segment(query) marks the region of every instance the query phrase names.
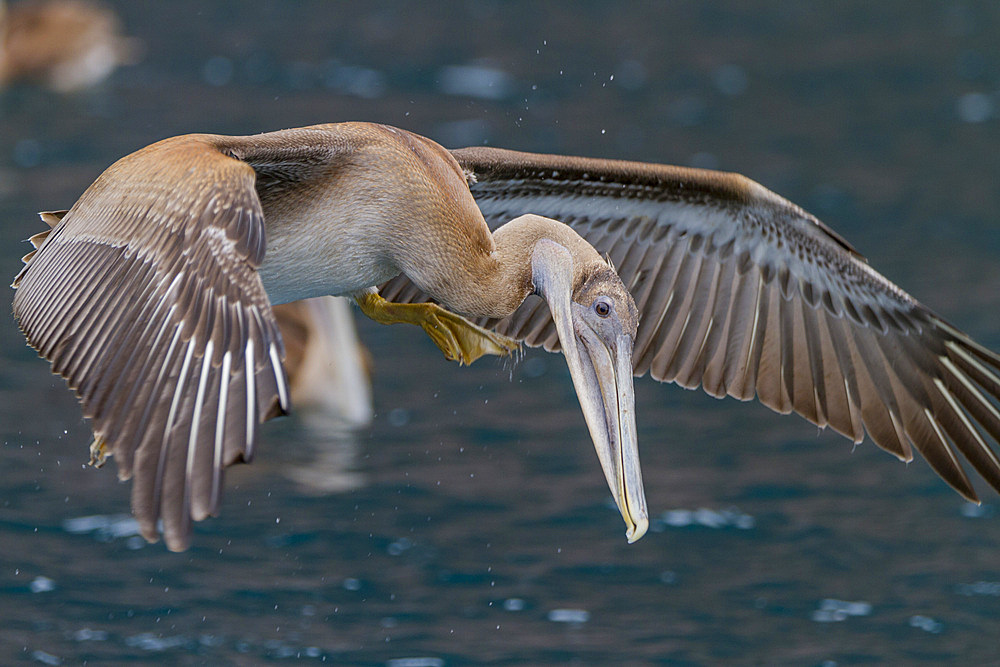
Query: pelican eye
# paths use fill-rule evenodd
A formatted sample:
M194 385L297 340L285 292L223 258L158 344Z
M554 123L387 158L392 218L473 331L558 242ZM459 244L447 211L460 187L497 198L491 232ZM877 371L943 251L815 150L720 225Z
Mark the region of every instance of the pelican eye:
M593 307L595 313L602 318L607 318L611 313L611 306L607 300L599 299L594 302Z

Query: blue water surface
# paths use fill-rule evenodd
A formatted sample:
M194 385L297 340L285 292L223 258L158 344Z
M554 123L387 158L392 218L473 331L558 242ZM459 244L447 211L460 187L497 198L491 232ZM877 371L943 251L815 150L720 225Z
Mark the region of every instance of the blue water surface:
M919 459L904 466L867 441L860 445L760 407L638 379L636 397L643 470L652 520L649 535L630 546L606 487L561 356L530 350L518 364L485 359L466 369L445 361L420 331L357 322L372 356L376 419L371 427L346 435L300 414L266 426L255 463L230 470L222 515L197 525L192 549L180 555L142 541L128 515L129 484L117 482L113 462L101 471L87 468L89 432L70 391L28 347L10 317L0 320L0 664L250 664L281 660L403 667L478 664L987 664L996 660L1000 617L1000 507L996 494L977 481L984 505L966 504ZM649 160L740 171L810 210L851 240L875 267L989 347L1000 350L1000 11L994 3L906 2L450 3L205 2L131 3L113 2L129 32L145 42L144 58L92 90L67 97L25 84L0 92L0 274L13 277L28 246L21 241L42 229L34 211L67 208L112 160L162 137L198 131L240 134L339 120L372 120L402 126L453 147L485 143L517 149Z

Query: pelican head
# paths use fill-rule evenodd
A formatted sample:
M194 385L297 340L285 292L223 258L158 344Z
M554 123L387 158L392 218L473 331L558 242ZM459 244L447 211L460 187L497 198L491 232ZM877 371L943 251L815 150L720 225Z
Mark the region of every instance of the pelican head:
M638 311L630 294L613 268L588 244L565 243L543 238L535 244L531 257L532 279L536 292L547 301L583 412L607 481L627 527L626 536L630 544L642 537L649 526L638 455L634 407L632 352L638 324Z

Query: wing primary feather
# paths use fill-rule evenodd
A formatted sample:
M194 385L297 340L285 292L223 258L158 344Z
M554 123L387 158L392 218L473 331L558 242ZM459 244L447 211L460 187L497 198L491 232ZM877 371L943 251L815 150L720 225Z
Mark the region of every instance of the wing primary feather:
M960 363L965 370L973 376L975 380L994 396L1000 396L1000 378L978 359L966 348L954 341L945 342L946 349L955 355L954 360Z
M535 297L532 303L525 304L525 308L523 324L518 329L518 335L523 336L528 345L543 345L549 336L549 330L553 325L548 305L543 299Z
M136 431L142 439L133 452L129 456L141 454L142 444L151 436L151 432L146 429L153 408L161 407L162 396L160 390L164 380L169 374L169 368L174 364L174 352L180 338L182 326L178 323L174 328L174 333L158 372L142 410L141 416L137 424ZM120 466L120 470L132 475L132 470L140 464ZM176 305L171 305L171 312L176 309Z
M283 370L282 362L275 344L271 343L269 347L269 353L271 361L273 374L277 385L281 411L287 413L290 406L288 396L288 391Z
M990 385L990 392L1000 397L1000 355L999 355L980 345L966 335L952 327L942 320L934 318L933 324L939 329L948 334L953 340L948 341L948 348L964 349L967 354L979 359L981 363L992 367L994 371L986 371Z
M205 402L205 393L212 367L213 340L208 340L204 350L198 384L197 393L195 398L187 447L185 474L183 513L183 517L190 517L197 504L197 500L192 497L195 491L195 482L196 452L199 444L199 440L202 410Z
M990 402L968 376L947 357L942 357L941 363L949 373L946 377L951 391L959 393L961 403L991 435L996 440L1000 440L1000 412L995 405Z
M938 424L928 408L921 410L924 422L919 430L930 432L936 442L934 447L925 446L921 448L916 441L912 443L941 477L970 502L979 503L978 497ZM932 437L925 440L931 441Z
M799 354L799 342L796 337L795 324L795 310L792 298L787 292L788 276L787 270L784 269L778 273L781 290L781 298L775 300L778 307L778 320L780 324L780 351L778 355L780 362L780 372L781 388L789 400L789 404L793 409L797 408L796 401L796 358ZM806 417L815 423L815 414L811 419L807 412ZM785 276L784 282L781 276Z
M133 446L130 438L120 440L116 438L113 442L118 443L115 448L115 453L118 458L118 464L119 474L125 472L131 477L134 464L134 458L146 436L147 426L152 409L162 397L159 392L169 367L173 362L174 351L181 334L181 327L175 325L173 335L161 362L160 367L153 382L143 384L143 390L149 392L147 398L142 404L142 409L132 431L137 434L139 441ZM150 350L158 350L161 338L169 329L173 315L177 308L177 304L171 304ZM154 358L151 353L144 366L143 371L136 377L145 377L147 368Z
M739 395L748 399L752 398L756 393L761 371L760 367L764 346L764 342L769 323L771 293L763 272L759 270L756 272L758 280L757 304L755 308L753 323L745 357L742 365L743 371L743 385Z
M900 438L889 415L896 413L902 415L904 424L908 423L906 407L909 402L906 396L897 396L892 387L900 385L893 380L892 372L878 343L873 339L880 334L870 329L853 327L852 331L851 344L852 355L856 360L854 367L860 393L862 418L866 429L874 442L904 461L908 455L904 439ZM904 388L918 405L927 405L928 401L921 385L917 382Z
M93 246L78 250L89 256L77 266L72 257L65 257L67 245L53 247L57 253L49 263L47 254L40 256L32 267L40 273L29 272L15 296L15 309L25 329L38 331L36 346L46 357L54 354L54 341L63 340L65 334L77 320L80 312L89 305L94 294L104 287L107 278L116 268L113 261L102 262L93 260L89 254L107 249ZM47 264L59 265L64 263L76 271L60 277L53 290L35 289L33 284L35 275L42 277ZM64 375L54 359L53 372ZM29 295L26 301L19 303L24 295ZM36 320L34 312L43 316ZM68 293L73 293L73 298L68 298Z
M634 280L647 254L649 247L646 243L631 242L635 237L628 237L624 239L620 237L614 241L609 253L613 268L628 288L630 282Z
M123 365L128 369L126 378L116 384L112 380L107 373L101 381L109 384L110 394L104 404L107 414L116 416L111 421L108 440L119 444L116 448L116 452L127 453L127 460L119 459L119 466L131 469L132 454L136 446L132 444L133 436L128 426L135 424L133 416L136 411L137 400L143 392L151 389L152 383L142 380L148 377L151 364L161 350L160 345L164 335L172 323L170 318L177 306L170 305L165 315L160 314L167 302L164 298L154 300L155 305L154 309L147 319L146 326L138 336L132 338L131 353ZM151 334L153 327L157 327L155 335ZM153 341L148 345L141 343L149 340Z
M154 481L152 522L160 513L160 509L163 503L163 494L169 490L165 488L167 463L172 445L172 437L179 406L186 386L187 375L194 350L195 343L193 339L189 339L177 382L175 386L163 432L163 444L160 451L159 460ZM183 328L179 322L178 327Z
M959 423L954 423L950 420L943 420L944 427L951 439L979 474L995 489L1000 490L1000 464L994 452L984 440L975 425L971 422L963 409L941 379L935 377L933 382L940 395L946 402L950 410L950 414ZM943 410L935 410L935 415L938 419L942 419Z
M220 376L219 398L213 452L212 478L210 508L209 513L215 515L218 511L222 490L222 472L224 465L223 457L224 447L224 437L226 433L227 414L230 407L228 401L228 393L230 381L231 359L231 353L228 349L223 355Z
M255 374L255 357L254 342L252 337L248 337L245 354L246 396L247 400L246 407L246 436L245 459L249 462L253 458L255 443L255 432L257 417Z

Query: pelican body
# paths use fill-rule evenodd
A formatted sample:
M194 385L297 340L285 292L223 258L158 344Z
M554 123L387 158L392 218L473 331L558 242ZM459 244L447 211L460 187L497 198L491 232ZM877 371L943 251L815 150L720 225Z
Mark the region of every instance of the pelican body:
M993 488L1000 490L1000 464L989 441L1000 440L1000 359L875 272L848 243L808 213L742 176L652 164L529 154L490 148L446 150L431 140L392 127L345 122L243 137L188 135L166 139L127 156L107 169L68 212L41 214L54 229L37 235L15 284L14 312L29 341L76 390L95 433L93 456L115 455L121 478L133 477L133 508L147 539L156 539L158 517L169 549L187 548L191 522L218 512L225 466L252 458L258 423L289 410L282 341L270 305L323 295L349 296L376 321L418 323L448 357L468 364L482 354L510 354L518 342L563 351L602 467L632 542L643 535L648 522L638 457L632 381L633 373L746 400L755 397L781 413L794 411L859 443L867 432L879 446L908 461L915 447L947 482L971 501L978 498L957 457L962 454Z
M218 512L224 466L252 458L257 423L289 410L282 343L270 305L324 295L350 296L377 320L419 322L450 357L469 362L484 352L511 353L517 345L455 316L506 318L533 292L545 295L561 328L570 368L608 480L621 505L630 540L639 538L647 527L632 409L631 344L638 324L634 302L606 261L568 225L537 216L523 215L491 234L470 192L464 171L449 152L428 139L391 127L359 123L310 127L247 137L188 135L160 141L111 165L43 238L16 280L15 313L27 337L79 393L85 414L94 421L96 461L111 451L124 478L134 477L133 508L147 538L156 538L159 517L170 549L187 547L191 522ZM377 285L401 274L443 306L390 306L374 294Z

